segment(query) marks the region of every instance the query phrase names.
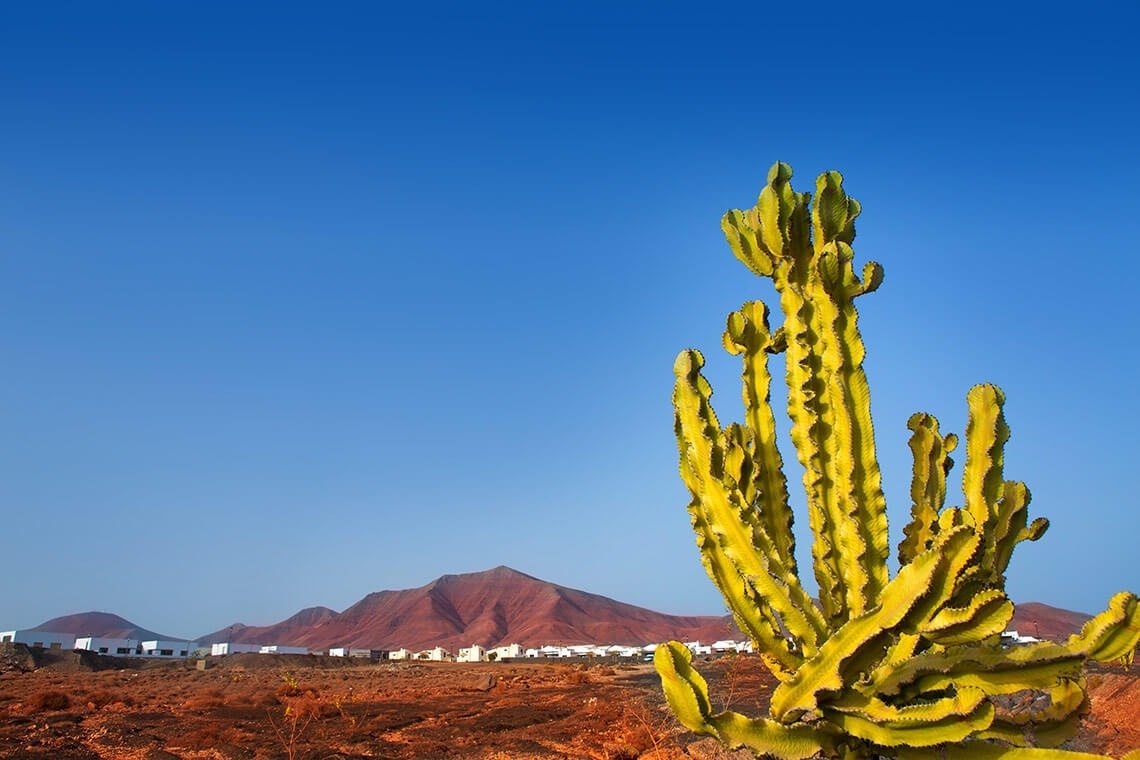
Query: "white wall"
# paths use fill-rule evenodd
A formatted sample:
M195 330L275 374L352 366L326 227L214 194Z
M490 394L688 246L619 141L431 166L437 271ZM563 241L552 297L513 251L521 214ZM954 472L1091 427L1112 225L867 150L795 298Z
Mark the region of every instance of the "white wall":
M76 637L72 634L33 630L11 630L0 632L0 643L5 642L20 643L29 646L40 646L46 648L53 648L70 650L75 648Z
M115 656L136 656L139 647L141 642L136 639L132 640L120 638L98 637L78 637L75 642L74 648Z
M142 642L142 648L145 656L182 658L187 657L197 646L196 642L190 642L183 640L150 640Z
M211 650L211 656L220 656L229 654L244 653L259 653L263 646L259 644L249 644L228 642L212 643Z
M267 654L309 654L309 649L305 647L274 645L267 645L260 648L260 653Z

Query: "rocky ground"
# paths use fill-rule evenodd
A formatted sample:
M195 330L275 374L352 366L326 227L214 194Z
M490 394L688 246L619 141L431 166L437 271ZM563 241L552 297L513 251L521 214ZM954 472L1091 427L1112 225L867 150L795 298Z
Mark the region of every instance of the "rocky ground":
M268 759L449 758L542 760L557 758L675 760L729 758L712 740L696 738L676 725L665 705L650 664L491 663L472 665L413 663L362 665L332 658L253 655L212 658L204 671L186 663L149 664L87 661L69 652L36 662L12 656L0 663L0 758L79 760ZM1089 673L1093 707L1073 747L1119 754L1140 744L1140 676L1117 668L1101 668ZM773 682L754 657L728 657L701 665L720 708L727 707L753 714L763 711Z

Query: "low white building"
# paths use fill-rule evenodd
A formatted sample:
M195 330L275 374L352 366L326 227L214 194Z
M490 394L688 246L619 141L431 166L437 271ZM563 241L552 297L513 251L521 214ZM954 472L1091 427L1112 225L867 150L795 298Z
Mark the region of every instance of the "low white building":
M265 645L260 648L260 653L265 654L302 654L307 655L311 651L306 647L279 645Z
M569 647L549 645L545 645L538 650L537 657L544 658L565 658L572 657L573 653Z
M142 656L142 641L135 639L85 636L75 639L74 649L85 650L107 655L126 656Z
M1001 644L1007 646L1024 644L1037 643L1041 641L1040 639L1035 637L1021 634L1016 630L1007 630L1001 634Z
M423 650L415 654L412 659L418 660L442 662L451 659L451 653L441 647L436 647L429 650Z
M370 649L339 647L329 648L328 656L339 657L359 658L374 659L381 659L380 653Z
M410 650L403 648L390 651L388 658L390 660L402 660L411 659L413 654Z
M259 644L252 644L228 642L220 642L211 644L211 656L218 656L241 653L259 653L263 646Z
M472 646L459 649L456 659L457 662L480 662L486 659L487 650L477 644Z
M744 653L751 653L753 650L752 641L719 640L710 645L713 651L721 654L729 652Z
M197 643L184 640L144 640L141 645L143 656L160 657L186 658L198 647Z
M703 645L699 640L692 642L685 642L684 644L691 652L695 656L708 655L712 654L712 645Z
M521 646L517 642L509 645L496 647L487 652L487 658L499 661L507 659L519 658L524 656L524 652Z
M76 638L74 648L78 650L86 650L106 655L138 657L171 658L188 658L197 647L197 643L183 640L147 640L101 637L86 636Z
M10 630L8 631L0 631L0 643L19 643L31 647L39 647L51 649L63 649L70 650L75 648L76 637L72 634L37 630Z

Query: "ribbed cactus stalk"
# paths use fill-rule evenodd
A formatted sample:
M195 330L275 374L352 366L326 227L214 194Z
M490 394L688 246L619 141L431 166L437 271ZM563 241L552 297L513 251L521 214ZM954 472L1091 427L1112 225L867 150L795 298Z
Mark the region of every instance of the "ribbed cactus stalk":
M1029 490L1021 483L1003 479L1003 447L1010 434L1002 412L1004 395L990 384L969 391L962 507L944 505L956 436L942 433L934 416L916 413L909 421L913 459L911 521L898 548L899 570L891 578L885 498L881 488L855 300L882 283L882 267L870 262L856 275L852 247L860 204L845 194L838 172L822 174L814 195L792 191L790 167L776 163L754 209L727 212L721 224L734 254L753 272L774 281L784 320L772 331L764 303L750 302L728 316L723 346L741 358L745 422L722 427L713 410L700 352L686 349L676 360L674 402L681 475L693 498L688 507L704 567L778 682L767 718L713 711L705 680L693 669L689 649L674 641L659 647L654 658L669 703L683 726L770 757L1027 758L1094 757L1052 749L1072 735L1088 705L1083 677L1084 661L1130 659L1140 637L1140 604L1133 593L1121 593L1069 641L1003 648L999 638L1015 611L1004 591L1004 574L1015 545L1045 533L1047 520L1028 520ZM788 496L770 396L769 354L784 353L791 438L804 475L818 603L805 589L798 572ZM1028 710L1006 711L1002 697L1029 690L1040 694Z

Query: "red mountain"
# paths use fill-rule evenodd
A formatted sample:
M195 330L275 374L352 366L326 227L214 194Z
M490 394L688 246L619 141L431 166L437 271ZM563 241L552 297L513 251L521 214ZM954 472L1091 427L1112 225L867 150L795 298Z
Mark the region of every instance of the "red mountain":
M176 639L180 637L170 637L142 628L120 616L109 613L92 611L57 617L40 624L31 629L71 634L78 636L92 636L110 638L149 640L161 639L166 640Z
M712 641L737 635L726 618L710 616L675 616L651 611L604 597L543 581L504 566L487 571L457 575L445 575L418 589L374 592L339 614L320 607L316 622L312 622L313 610L306 610L278 624L264 627L232 626L198 640L307 646L316 650L334 646L419 649L437 646L453 649L476 644L488 647L515 642L525 646L589 643L642 644L672 639Z
M1024 636L1032 636L1040 639L1061 642L1080 630L1092 616L1082 613L1066 610L1035 602L1016 604L1014 618L1007 627Z
M303 609L286 620L270 626L248 626L242 623L237 623L201 637L194 639L201 645L226 642L241 643L288 644L288 642L275 638L271 640L266 638L276 636L279 631L289 632L304 631L324 624L337 617L338 613L328 607L318 606Z

